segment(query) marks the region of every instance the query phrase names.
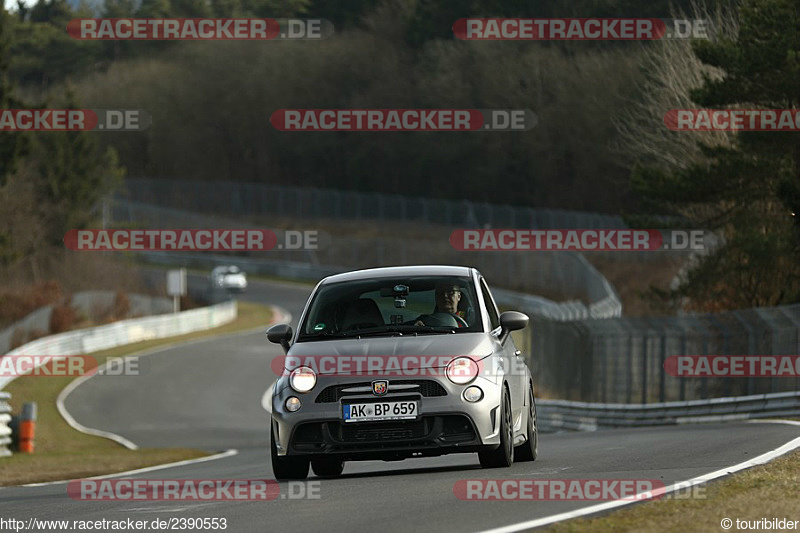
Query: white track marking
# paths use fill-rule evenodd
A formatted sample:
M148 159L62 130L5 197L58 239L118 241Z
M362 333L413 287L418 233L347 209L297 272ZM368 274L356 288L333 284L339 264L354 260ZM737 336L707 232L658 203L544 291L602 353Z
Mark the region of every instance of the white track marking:
M172 468L201 463L225 458L234 456L240 453L235 448L209 456L195 459L185 460L148 467L122 472L91 477L82 479L99 480L144 473ZM67 483L74 480L61 480L48 482L24 484L20 486L27 487L36 487L61 484Z

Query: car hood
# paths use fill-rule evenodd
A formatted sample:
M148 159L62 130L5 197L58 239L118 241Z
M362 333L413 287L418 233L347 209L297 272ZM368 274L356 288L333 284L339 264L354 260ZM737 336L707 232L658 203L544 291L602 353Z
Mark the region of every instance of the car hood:
M492 344L487 335L483 333L457 333L454 334L386 336L387 337L367 337L348 339L339 339L319 341L306 341L293 344L287 355L299 356L332 355L457 355L486 356L492 352Z
M308 358L347 356L353 357L374 356L410 356L437 357L436 361L446 361L455 356L467 356L477 361L491 355L493 351L492 341L486 333L462 333L460 334L426 335L414 336L410 335L387 337L370 337L358 339L345 339L321 341L310 341L295 343L288 352L285 360L296 362Z

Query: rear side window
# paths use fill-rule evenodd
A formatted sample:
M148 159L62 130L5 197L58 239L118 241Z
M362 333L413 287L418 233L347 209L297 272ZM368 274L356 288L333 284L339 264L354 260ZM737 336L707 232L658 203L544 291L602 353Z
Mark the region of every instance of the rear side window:
M500 326L499 315L489 290L483 278L480 279L480 284L485 306L485 310L489 318L491 330L494 330Z

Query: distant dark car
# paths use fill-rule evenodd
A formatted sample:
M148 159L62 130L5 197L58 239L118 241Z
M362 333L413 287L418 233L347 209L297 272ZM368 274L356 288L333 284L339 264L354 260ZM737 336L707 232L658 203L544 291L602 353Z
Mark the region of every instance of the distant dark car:
M339 476L346 460L397 460L412 457L477 452L484 468L510 466L513 461L533 461L538 455L538 438L532 377L509 332L527 327L528 316L514 311L499 313L483 276L474 268L449 266L411 266L364 270L327 277L316 286L300 318L298 332L285 324L273 326L267 333L269 341L282 344L286 352L284 370L274 386L272 403L271 456L276 479L304 479L310 467L319 476ZM376 363L368 373L353 372L358 358Z

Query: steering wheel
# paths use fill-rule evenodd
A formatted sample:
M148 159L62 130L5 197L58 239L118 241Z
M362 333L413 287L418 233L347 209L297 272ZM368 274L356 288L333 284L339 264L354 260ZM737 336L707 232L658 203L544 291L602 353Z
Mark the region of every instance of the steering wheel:
M469 327L469 324L461 317L457 315L450 315L453 316L460 325L460 327Z
M369 328L378 327L378 325L374 323L370 322L366 322L362 323L357 323L348 325L348 327L343 329L343 331L352 331Z
M438 313L428 314L420 316L418 320L422 321L426 326L441 327L469 327L465 320L457 315L444 312L436 312Z

